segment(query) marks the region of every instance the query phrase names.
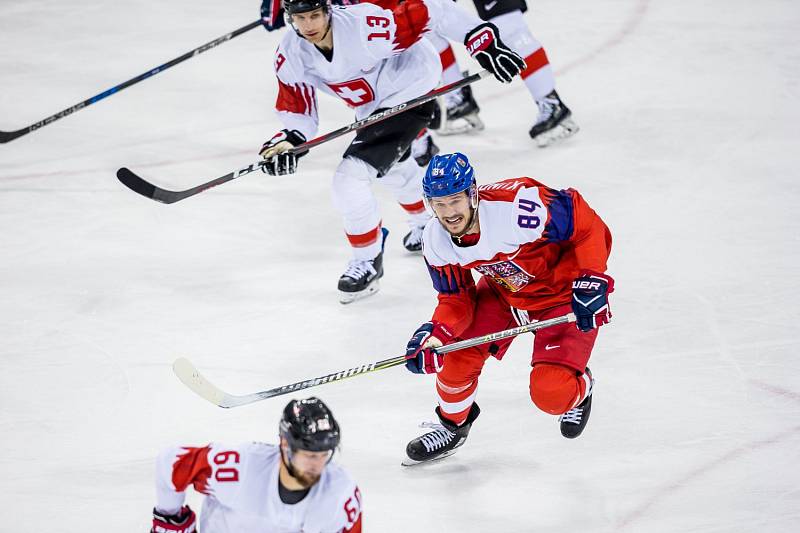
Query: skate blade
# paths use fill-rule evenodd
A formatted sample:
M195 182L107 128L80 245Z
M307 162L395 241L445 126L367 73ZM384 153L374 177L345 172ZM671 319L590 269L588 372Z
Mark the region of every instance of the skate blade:
M352 293L348 292L340 291L340 303L347 304L366 298L376 293L380 287L377 279L372 282L362 291Z
M439 135L445 136L476 133L486 129L484 124L477 114L472 114L450 121L446 121L444 125L438 130L436 130Z
M400 465L408 467L423 464L428 464L433 463L450 456L456 452L456 449L454 449L437 456L436 458L424 461L418 461L414 460L409 457L404 458Z
M580 128L572 119L567 118L554 128L546 132L544 132L534 138L538 147L542 148L546 147L571 136L578 132Z

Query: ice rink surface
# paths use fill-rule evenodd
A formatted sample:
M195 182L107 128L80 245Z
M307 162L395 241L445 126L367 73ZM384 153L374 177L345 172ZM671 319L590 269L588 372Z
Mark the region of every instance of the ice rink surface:
M398 368L307 391L328 401L344 429L341 461L358 481L364 495L365 527L369 532L794 532L800 517L800 407L798 314L800 97L800 8L795 1L537 0L526 17L556 68L558 89L583 131L561 145L539 150L526 135L536 111L523 86L484 80L474 86L488 128L478 136L438 138L441 149L468 153L483 183L528 174L556 188L576 187L609 224L615 238L609 270L616 280L612 324L602 329L590 364L597 380L592 418L584 435L573 442L560 437L556 419L536 410L527 395L531 337L518 338L503 362L488 361L477 396L483 412L464 448L445 461L412 469L400 467L405 445L434 414L434 381ZM173 359L186 355L214 382L235 393L251 392L398 355L419 323L429 318L436 299L422 260L403 251L404 214L379 187L385 224L390 230L381 293L345 308L337 302L336 282L350 255L329 195L329 180L349 137L323 146L301 161L299 174L281 179L255 173L178 204L162 205L136 195L117 183L115 170L126 165L164 187L187 188L255 161L260 144L280 128L271 110L277 90L270 64L279 35L257 29L32 134L0 146L0 494L5 511L0 532L147 531L152 516L154 456L164 445L275 439L285 397L231 410L219 409L191 393L170 372ZM258 18L258 2L0 0L0 130L12 130L30 124ZM322 95L321 132L351 122L350 109ZM462 65L476 68L457 45Z

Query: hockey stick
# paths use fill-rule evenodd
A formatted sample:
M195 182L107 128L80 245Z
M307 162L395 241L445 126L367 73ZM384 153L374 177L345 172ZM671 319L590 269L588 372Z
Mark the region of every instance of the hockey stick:
M289 151L295 153L300 153L349 133L377 123L424 104L443 94L455 90L472 83L489 75L488 70L483 70L477 73L450 84L441 87L421 96L355 122L331 132L319 136ZM266 163L262 160L192 188L181 191L173 191L160 188L145 180L126 167L120 168L117 172L117 176L120 182L133 191L143 196L162 203L170 204L195 195L203 191L227 182L259 169Z
M21 129L14 131L0 131L0 143L7 143L22 136L95 103L113 94L163 71L188 59L215 47L262 24L261 18L192 50L170 61L126 81L73 106L63 110L40 121Z
M363 365L323 376L294 383L267 390L244 395L234 395L226 392L206 380L187 358L178 358L173 365L174 373L187 387L206 400L222 408L231 408L249 404L270 398L329 383L401 365L407 360L404 355ZM575 321L575 315L571 313L562 316L529 324L490 334L461 341L443 346L435 350L438 354L442 354L519 335L552 326Z

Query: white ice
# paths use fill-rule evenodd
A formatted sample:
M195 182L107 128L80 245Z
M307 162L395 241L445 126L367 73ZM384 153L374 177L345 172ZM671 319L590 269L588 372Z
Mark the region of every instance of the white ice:
M502 363L487 362L478 398L483 410L466 446L446 461L411 470L400 467L405 445L434 414L433 381L398 368L311 390L331 405L344 428L341 460L362 487L367 532L793 532L800 517L800 386L798 382L798 313L800 97L800 7L793 1L538 0L526 17L556 68L558 89L583 129L574 139L545 150L536 149L527 135L536 110L520 82L508 87L487 79L474 86L487 128L480 136L439 138L441 148L469 153L483 182L529 174L557 188L576 187L605 219L615 235L610 272L616 279L612 324L602 330L590 364L597 379L593 416L583 437L571 442L560 436L555 418L536 410L528 396L530 337L518 339ZM165 187L186 188L255 161L260 144L279 128L271 110L277 89L270 68L278 36L257 29L18 140L0 146L0 489L0 532L145 531L149 528L155 455L164 445L275 439L283 398L222 411L191 393L170 372L174 358L187 355L214 382L236 393L253 392L400 354L410 333L429 316L436 300L421 259L404 253L400 241L406 230L401 211L380 189L385 225L391 229L381 293L345 308L337 302L336 281L348 258L348 248L329 197L329 179L348 138L322 146L301 161L299 175L282 179L253 174L169 207L140 197L117 183L115 169L126 165ZM11 130L30 124L258 18L257 0L198 1L1 0L0 7L0 129ZM323 96L321 132L351 122L351 111ZM475 66L456 45L464 66Z

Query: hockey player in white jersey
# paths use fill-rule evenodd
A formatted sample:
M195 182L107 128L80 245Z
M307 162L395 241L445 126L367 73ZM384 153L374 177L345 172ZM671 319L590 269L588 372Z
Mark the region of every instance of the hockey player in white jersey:
M157 503L153 511L152 533L190 533L198 530L196 515L184 502L184 492L189 486L206 495L199 521L199 532L206 533L360 533L362 529L361 496L359 489L346 471L330 460L340 441L340 429L329 408L320 399L312 397L304 400L293 400L285 407L279 427L280 442L278 446L255 442L232 446L214 443L204 447L175 447L163 451L157 459L156 480Z
M497 28L456 7L448 0L408 0L389 9L368 3L342 7L331 7L329 0L284 0L284 10L294 31L285 35L276 53L274 67L279 86L276 110L284 128L265 143L260 152L266 160L265 171L276 176L295 173L300 154L286 152L316 135L318 123L316 90L320 90L340 99L355 110L357 120L428 93L439 84L441 69L439 57L429 42L421 38L426 32L435 30L451 39L463 41L474 58L503 82L510 82L525 66L524 61L501 42ZM370 183L376 181L389 188L408 215L411 230L404 238L404 246L411 251L420 251L422 230L429 217L422 202L421 183L422 172L409 156L410 144L430 121L434 106L432 102L358 131L334 174L332 190L334 205L343 217L346 236L352 248L353 257L339 281L340 302L348 303L377 292L379 278L383 275L382 254L386 234Z
M411 145L411 155L420 167L426 168L431 158L440 151L428 129L423 129ZM286 19L281 0L261 0L260 13L263 27L269 32L283 28L286 24ZM361 0L331 0L332 5L340 6L358 4ZM445 79L445 66L443 62L443 84L451 83ZM382 0L363 0L380 5ZM452 51L449 44L446 45L452 56ZM457 81L462 78L460 77L450 81ZM430 38L430 33L425 35Z

